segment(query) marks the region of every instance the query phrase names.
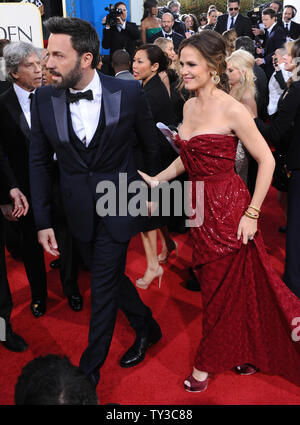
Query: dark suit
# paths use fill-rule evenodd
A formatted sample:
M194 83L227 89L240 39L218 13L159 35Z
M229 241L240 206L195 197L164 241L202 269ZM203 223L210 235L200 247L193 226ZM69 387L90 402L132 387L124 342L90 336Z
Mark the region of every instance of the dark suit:
M9 284L7 278L5 255L4 230L4 221L1 211L0 213L0 317L5 319L7 323L9 322L11 313L13 307L11 294ZM10 202L8 194L11 187L10 178L7 178L7 171L10 172L7 167L6 160L4 156L0 150L0 205L9 203Z
M147 171L154 175L160 168L159 147L154 123L139 82L125 81L103 75L99 72L102 89L101 115L97 130L87 150L74 133L66 100L66 91L48 87L37 90L33 107L30 158L31 189L35 219L39 230L53 227L50 211L51 185L50 165L53 152L56 151L60 173L61 192L68 222L73 235L82 242L91 242L93 247L93 259L91 267L91 288L92 310L88 346L81 358L80 365L84 372L98 379L98 371L105 360L111 341L118 308L122 309L137 334L147 327L151 321L151 312L142 302L135 288L124 273L128 243L133 235L140 232L148 218L116 215L100 217L96 214L96 204L103 194L95 192L99 182L108 181L116 186L116 198L120 199L119 182L120 173L126 173L128 183L141 179L135 168L132 151L133 146L138 138L149 161Z
M272 116L270 126L256 118L256 123L263 136L274 144L277 150L287 152L287 167L292 173L288 185L288 205L287 228L286 251L286 262L285 267L284 280L288 287L300 298L300 262L299 258L300 246L300 222L299 218L300 204L300 146L299 142L300 126L300 80L291 84L287 92L283 94L278 103L278 110L277 114Z
M264 70L269 80L274 71L273 63L272 62L272 57L277 49L283 47L286 40L286 36L284 30L282 26L277 23L272 29L270 36L267 30L265 30L263 47L264 51L263 60L264 58L265 64L261 66Z
M252 38L252 31L251 22L249 18L244 16L240 14L238 14L234 24L234 28L236 32L238 37L243 36L248 36ZM221 34L225 31L227 30L228 14L227 12L226 14L220 15L217 20L216 27L215 25L214 30Z
M291 21L290 28L290 30L287 30L285 27L286 23L282 21L282 23L284 27L284 29L286 36L287 37L292 38L290 39L295 40L300 37L300 24L297 23L293 21Z
M174 48L174 49L177 53L180 44L183 39L185 39L186 38L182 35L178 33L174 32L171 32L173 33L167 36L173 40ZM164 38L164 33L161 31L159 31L159 32L153 35L150 39L150 43L154 43L154 42L157 38L162 37Z
M10 183L10 187L18 186L30 202L29 175L28 159L30 130L13 87L0 96L1 131L0 150L7 156L11 178ZM22 235L22 256L33 299L45 300L47 295L46 280L46 273L44 261L43 251L37 240L34 221L31 208L27 215L19 220L18 224Z

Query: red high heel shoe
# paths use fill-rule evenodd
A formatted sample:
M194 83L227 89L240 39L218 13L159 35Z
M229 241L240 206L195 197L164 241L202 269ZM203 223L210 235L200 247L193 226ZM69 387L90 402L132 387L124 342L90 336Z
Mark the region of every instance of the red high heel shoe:
M194 378L193 375L189 375L184 382L184 387L186 391L191 392L202 392L206 390L208 385L208 380L209 380L208 376L204 381L199 381Z
M147 281L144 280L144 278L140 278L136 280L136 286L142 289L148 289L149 285L156 279L158 278L159 280L159 288L161 288L161 282L164 271L162 267L160 266L159 266L156 273L155 274L152 278L151 280Z
M163 258L162 253L158 255L157 259L160 264L164 264L168 262L168 259L171 253L175 250L176 255L178 258L178 245L176 241L173 241L174 245L172 249L171 250L167 250L167 253Z

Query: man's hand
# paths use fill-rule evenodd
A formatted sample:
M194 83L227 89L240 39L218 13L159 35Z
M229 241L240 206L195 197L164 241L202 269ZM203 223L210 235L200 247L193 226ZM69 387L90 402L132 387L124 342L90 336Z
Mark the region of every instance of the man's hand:
M118 16L116 19L117 23L123 26L123 25L125 21L126 20L123 20L121 16Z
M252 31L255 36L262 35L264 34L264 31L262 29L258 28L252 28Z
M53 256L59 256L60 254L58 250L58 246L56 240L54 230L51 228L47 229L45 229L38 232L38 240L39 242L42 246L45 251Z
M260 66L260 65L264 64L264 62L262 58L256 58L255 60L256 64Z
M6 220L13 222L17 222L18 220L18 218L17 217L13 215L13 205L11 204L6 204L4 205L0 205L0 208L3 215Z
M10 191L9 195L13 203L13 209L12 213L14 217L19 218L23 215L25 216L27 213L29 209L29 205L27 199L23 193L19 190L19 189L15 188L11 190Z

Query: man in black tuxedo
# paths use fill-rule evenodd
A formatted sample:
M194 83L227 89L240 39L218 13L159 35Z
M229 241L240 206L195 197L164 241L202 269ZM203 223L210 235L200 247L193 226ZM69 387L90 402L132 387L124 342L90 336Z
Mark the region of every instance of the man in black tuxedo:
M174 48L174 49L177 53L180 43L185 37L182 35L173 31L174 22L174 18L172 14L168 12L167 12L162 15L161 22L161 24L162 30L155 34L154 34L150 40L150 43L153 43L157 38L162 37L167 38L173 40Z
M272 57L277 49L282 47L285 43L286 37L284 30L282 26L276 22L276 13L272 8L267 8L262 11L262 21L264 25L265 29L263 48L257 48L256 53L263 56L262 58L256 58L256 63L263 68L269 80L274 71L273 62Z
M288 5L287 4L284 8L283 13L283 19L282 21L286 35L287 39L295 40L300 37L300 25L292 20L296 15L297 11L295 7Z
M11 88L0 96L1 133L0 146L3 155L7 157L10 170L10 187L18 186L30 202L29 175L28 159L31 118L30 119L31 98L36 88L41 86L42 78L39 51L32 44L21 42L8 44L4 50L4 58L6 63L7 77L12 84ZM22 237L22 257L30 286L32 299L31 310L35 317L39 317L45 313L47 292L46 272L44 262L43 251L39 245L36 237L34 237L35 231L34 219L30 209L28 214L20 219L18 224Z
M13 305L10 289L7 277L5 254L4 231L4 221L3 216L10 221L18 221L20 217L27 214L29 206L26 198L17 187L12 187L11 184L13 178L10 174L11 172L6 159L2 152L0 152L0 320L1 318L0 327L4 326L5 329L0 328L0 340L2 345L10 351L19 352L25 351L28 347L23 338L14 332L10 323L10 319ZM5 335L2 334L3 330Z
M137 42L140 38L140 32L138 26L134 23L127 21L127 14L128 14L126 5L122 2L117 2L114 7L118 9L122 10L122 14L117 17L117 26L110 26L105 16L102 22L104 26L103 32L102 47L105 49L110 49L110 65L113 53L117 50L122 49L128 52L131 59L132 57L137 45ZM114 75L113 69L110 67L110 71L111 75Z
M131 237L143 230L147 217L129 215L127 211L120 212L114 201L123 197L127 187L122 189L123 183L142 182L134 164L132 148L138 138L147 159L148 172L155 175L160 170L159 144L153 119L140 84L135 81L126 81L106 76L95 70L99 61L100 42L96 30L87 22L77 18L67 18L54 17L45 22L50 32L48 47L49 56L47 67L53 75L53 86L43 87L37 91L33 104L30 155L31 194L39 241L49 254L58 255L58 249L50 213L51 193L51 183L50 164L55 150L60 173L61 192L67 218L72 234L83 244L91 244L93 253L91 268L91 294L92 308L88 346L80 359L80 367L97 385L100 375L99 370L105 361L112 339L118 308L124 312L136 333L136 340L122 358L120 363L122 367L132 367L144 359L147 348L161 338L161 329L152 316L151 310L143 304L136 289L124 272L128 245ZM101 206L104 198L117 209L105 215ZM110 195L116 194L116 199L106 199L101 188L107 184L111 187Z
M236 32L238 37L243 36L247 36L252 37L252 33L251 22L249 18L244 16L239 13L240 7L240 0L228 0L227 5L227 9L228 13L219 16L214 30L221 34L225 31L234 28Z

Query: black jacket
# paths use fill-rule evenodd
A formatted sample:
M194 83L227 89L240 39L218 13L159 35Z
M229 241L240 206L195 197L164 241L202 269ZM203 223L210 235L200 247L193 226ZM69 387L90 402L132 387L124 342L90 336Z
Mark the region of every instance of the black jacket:
M276 24L271 31L270 35L267 35L267 31L265 31L263 47L264 49L264 55L263 57L265 61L263 68L266 74L268 79L270 78L274 71L272 60L272 56L273 56L276 49L281 48L284 44L286 40L286 36L284 30L282 26L278 24Z
M173 31L171 35L170 34L170 38L172 38L174 46L174 49L177 53L180 44L183 39L185 39L185 37L180 34ZM150 40L150 43L154 43L155 40L160 37L164 37L163 32L161 31L152 36Z
M295 40L300 37L300 25L297 23L291 20L290 31L288 31L284 28L286 36L294 40ZM285 27L285 23L283 22L282 22L284 27Z
M276 115L271 117L270 126L257 118L255 120L257 127L265 138L273 143L276 148L277 149L282 152L284 150L288 153L287 158L287 166L289 170L300 169L300 145L299 141L300 129L300 81L293 82L287 90L281 97L278 103L278 111Z
M30 130L14 90L13 85L11 88L0 96L1 131L0 146L0 164L3 173L5 173L7 183L9 188L18 187L28 198L30 193L29 182L29 169L28 165L29 151L29 144Z
M124 190L133 182L142 180L135 167L133 153L133 146L137 138L148 160L146 172L151 175L155 175L161 168L158 142L156 128L143 92L138 82L121 80L114 77L109 77L99 73L102 87L103 110L105 118L105 128L101 135L101 139L92 162L89 166L81 157L71 142L68 126L66 94L66 90L58 90L51 86L44 87L37 89L33 104L30 152L30 177L32 202L36 225L39 230L53 227L51 216L51 169L53 152L56 152L60 174L60 187L69 226L71 231L76 238L84 242L88 242L92 239L94 232L96 206L103 193L96 190L99 183L109 181L116 190L116 199L119 199L120 189L119 181L122 173L126 174L126 179L123 183L128 185ZM133 235L142 231L144 223L144 217L136 217L128 215L120 215L117 211L115 216L108 215L102 218L104 224L108 231L115 240L123 242L129 240Z
M110 55L112 55L116 50L121 49L125 49L129 54L132 57L137 45L137 41L140 37L140 32L136 24L130 22L126 22L126 26L124 31L123 29L119 32L117 28L112 28L108 29L104 28L103 31L102 47L105 49L110 49Z
M238 14L234 26L234 28L236 32L238 37L243 36L248 36L252 38L252 31L251 22L249 18L244 16L240 14ZM228 14L226 13L227 14L220 15L217 20L216 26L215 26L214 30L221 34L225 31L227 30L227 28Z

